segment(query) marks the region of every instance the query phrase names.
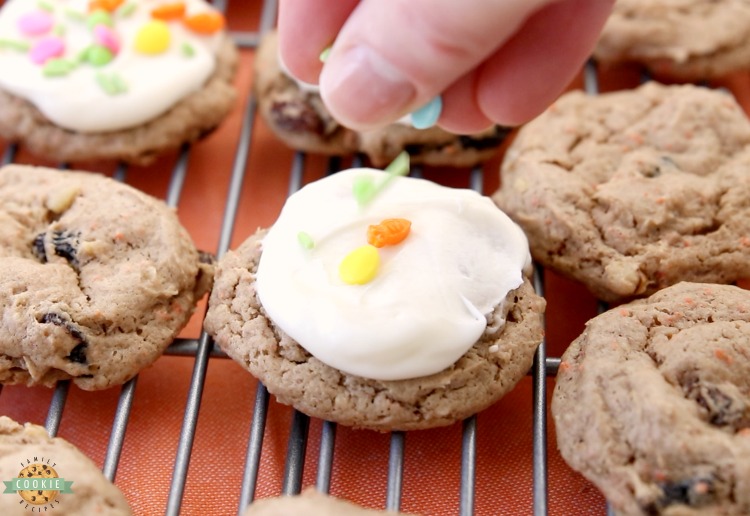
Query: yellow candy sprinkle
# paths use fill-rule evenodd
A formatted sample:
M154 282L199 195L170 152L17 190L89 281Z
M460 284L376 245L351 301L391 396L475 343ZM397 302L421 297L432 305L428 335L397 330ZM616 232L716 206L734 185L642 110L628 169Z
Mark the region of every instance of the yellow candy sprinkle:
M159 54L165 52L170 45L171 37L168 25L164 22L160 20L151 20L143 25L138 31L135 37L135 49L139 52L144 54L153 55Z
M380 259L377 249L371 245L364 245L350 252L342 261L339 267L339 277L346 283L352 285L362 285L371 281L375 276L379 267Z

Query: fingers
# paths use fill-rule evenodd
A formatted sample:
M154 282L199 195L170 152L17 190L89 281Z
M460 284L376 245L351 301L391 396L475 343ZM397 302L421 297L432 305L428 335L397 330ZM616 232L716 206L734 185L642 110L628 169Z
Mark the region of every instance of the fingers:
M476 0L386 0L361 0L342 27L320 77L321 94L332 115L345 125L360 130L369 129L389 123L426 103L483 61L512 36L528 16L551 0L498 1Z
M471 71L449 87L443 94L443 109L442 114L438 122L441 127L450 132L461 134L477 133L491 126L493 122L483 113L478 103L477 93L477 82L480 76L477 69Z
M528 20L524 25L482 68L477 84L476 97L481 111L494 121L503 125L518 125L527 121L539 114L550 105L572 80L590 54L597 40L599 33L611 10L612 1L590 0L567 0L546 6Z
M280 0L278 18L279 48L282 61L295 77L305 82L317 84L322 65L319 58L321 52L332 44L344 23L360 0Z

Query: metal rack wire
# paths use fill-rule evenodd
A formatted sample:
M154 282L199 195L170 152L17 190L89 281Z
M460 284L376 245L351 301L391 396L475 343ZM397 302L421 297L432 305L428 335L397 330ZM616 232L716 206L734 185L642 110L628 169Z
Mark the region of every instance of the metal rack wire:
M177 339L165 353L195 358L186 402L179 442L174 460L168 499L165 511L167 515L180 515L209 360L226 358L204 331L198 339ZM543 341L536 352L531 373L533 384L533 515L546 516L548 504L547 427L547 400L546 377L555 375L561 359L546 356L546 345ZM237 215L246 166L249 158L256 114L256 101L251 95L244 113L226 200L216 257L224 256L229 247ZM258 382L254 403L238 509L239 514L254 499L269 408L269 392ZM309 417L295 410L288 439L282 487L282 494L295 494L301 491L310 422ZM461 451L460 491L458 512L463 516L475 514L477 424L475 416L463 421L460 443ZM132 408L138 377L122 386L115 412L103 467L104 475L111 480L115 479ZM394 431L390 436L386 502L386 509L398 511L401 506L404 460L407 449L407 433ZM337 428L334 423L323 421L317 460L316 489L327 493L330 488ZM273 27L276 13L276 0L264 0L258 32L237 32L231 34L241 48L254 48L263 32ZM178 206L190 159L190 148L184 147L173 170L165 201L171 206ZM45 425L51 436L57 434L71 383L66 381L58 384L54 391L47 414ZM290 171L289 194L302 187L305 156L297 152ZM586 90L592 94L598 91L596 66L590 62L585 71ZM469 187L481 192L483 188L482 170L478 168L471 172ZM544 296L544 270L537 266L533 285L540 295ZM5 164L14 162L17 149L12 145L7 147L0 161ZM127 181L127 168L119 165L114 176L118 181ZM331 159L329 172L335 172L340 166L338 159ZM227 1L214 1L215 7L226 10Z

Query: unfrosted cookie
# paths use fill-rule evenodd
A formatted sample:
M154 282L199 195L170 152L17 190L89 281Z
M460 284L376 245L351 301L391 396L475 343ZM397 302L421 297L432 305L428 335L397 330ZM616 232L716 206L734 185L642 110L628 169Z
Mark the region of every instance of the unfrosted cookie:
M376 167L385 166L404 150L408 151L414 163L462 167L476 165L492 157L511 129L496 127L473 135L456 135L435 127L418 131L409 124L396 123L373 131L357 132L340 125L328 112L319 95L317 86L300 83L288 75L280 66L276 31L265 36L257 51L255 63L255 90L258 98L260 112L276 135L288 145L296 150L333 155L345 155L361 152L365 153Z
M260 231L220 261L204 327L224 351L262 381L278 400L313 416L351 426L383 430L410 430L450 424L484 409L508 392L527 372L542 335L541 317L545 301L536 295L524 273L529 263L527 242L519 229L487 200L474 192L443 188L423 180L399 178L369 205L359 207L352 195L352 187L361 178L383 181L385 174L369 169L352 169L308 185L288 199L282 214L269 232ZM404 240L379 248L367 243L369 228L389 225L390 216L412 224Z
M750 515L750 292L733 286L707 284L679 283L645 299L615 308L589 321L583 334L574 341L562 357L552 402L558 445L565 460L600 488L619 514L634 515Z
M171 208L133 188L95 174L10 165L0 169L0 361L0 383L53 386L58 380L71 379L82 389L95 390L122 384L156 360L190 318L198 299L209 289L213 266L196 249Z
M734 99L727 93L694 86L662 86L651 82L635 90L592 96L572 91L553 105L548 111L524 127L509 150L502 165L502 187L493 198L526 231L534 258L543 264L585 284L597 296L610 302L645 295L682 280L727 283L750 275L750 183L747 172L750 162L750 123Z
M708 79L736 71L750 69L750 4L742 0L617 0L594 51L594 57L602 63L625 62L640 62L654 72L689 81Z
M234 45L223 30L223 17L202 0L170 1L162 0L100 1L74 0L67 2L52 0L42 5L24 0L7 0L0 11L0 66L5 71L0 76L0 136L11 141L20 141L37 155L57 161L95 160L118 160L139 164L149 163L160 153L178 148L184 143L193 141L217 126L233 106L235 93L232 83L238 55Z
M36 490L20 489L14 493L6 491L0 498L0 510L7 515L20 515L34 513L45 513L65 515L130 515L131 511L125 498L118 488L108 481L96 465L73 445L62 438L50 438L43 427L28 423L22 425L5 416L0 416L0 476L6 484L17 478L37 483L37 487L60 487L60 489ZM43 479L50 484L42 486L39 482Z
M303 514L309 516L365 516L388 515L393 516L404 515L405 513L389 511L383 511L363 508L347 501L323 494L313 489L307 489L298 496L285 496L258 500L252 503L245 512L243 516L297 516Z

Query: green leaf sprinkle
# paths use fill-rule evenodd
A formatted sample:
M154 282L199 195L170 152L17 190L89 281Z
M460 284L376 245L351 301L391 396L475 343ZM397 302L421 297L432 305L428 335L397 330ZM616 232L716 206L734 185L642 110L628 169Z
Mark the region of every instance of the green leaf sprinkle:
M64 11L65 15L70 18L77 21L85 21L87 16L83 13L79 11L73 10L75 9L65 8Z
M20 51L28 51L30 48L30 43L21 40L3 39L0 39L0 48L7 48Z
M115 13L118 16L125 18L131 16L135 11L138 5L134 2L128 2L117 9Z
M329 56L332 49L332 47L328 46L321 52L319 56L319 60L324 63L325 63Z
M51 3L44 0L39 0L37 4L40 9L50 12L54 12L54 7Z
M371 177L365 176L356 177L353 184L353 194L359 205L364 206L370 202L391 182L397 177L408 175L410 167L410 161L409 154L405 151L403 151L383 170L389 174L380 183L376 185Z
M97 84L108 94L113 96L127 92L127 84L120 76L114 73L108 75L101 72L96 74Z
M60 77L68 74L77 67L77 63L66 59L54 58L46 61L42 69L43 75L49 77Z
M303 248L309 250L313 248L315 244L313 238L307 233L303 231L299 231L297 235L298 242Z
M194 47L187 42L184 42L181 46L181 51L184 56L188 57L192 57L195 55L195 51Z

